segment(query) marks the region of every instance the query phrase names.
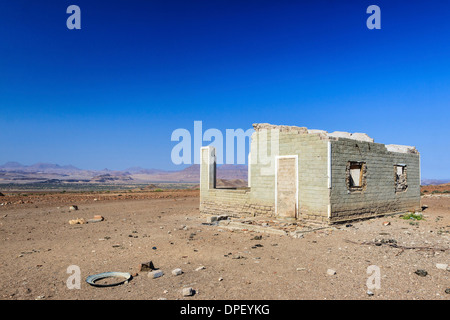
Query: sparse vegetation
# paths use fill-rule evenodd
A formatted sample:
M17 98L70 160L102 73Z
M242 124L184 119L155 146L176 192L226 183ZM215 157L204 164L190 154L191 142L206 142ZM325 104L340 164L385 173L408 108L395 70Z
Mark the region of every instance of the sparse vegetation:
M142 188L142 190L149 190L144 188L149 184L103 184L81 183L47 183L43 184L35 183L25 183L21 184L9 183L4 184L0 184L0 188L6 192L22 193L23 192L37 192L41 191L52 192L57 192L63 194L74 193L89 193L102 192L109 193L117 191L121 192L134 193L133 189L137 189ZM172 190L185 189L189 189L199 184L197 183L186 183L166 182L164 183L158 183L158 186L161 191L172 189Z
M420 213L407 213L409 214L402 215L401 218L405 220L424 220L423 215Z
M450 190L435 190L430 193L432 194L443 194L450 193Z

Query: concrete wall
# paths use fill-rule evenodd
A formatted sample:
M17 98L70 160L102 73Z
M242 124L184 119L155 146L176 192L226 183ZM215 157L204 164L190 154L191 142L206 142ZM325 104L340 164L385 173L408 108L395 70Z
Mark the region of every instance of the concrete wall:
M321 134L308 134L306 128L272 126L268 125L263 127L257 127L252 135L249 171L251 183L251 188L236 190L207 188L208 182L206 164L201 169L201 210L205 213L246 215L255 216L259 215L270 216L275 216L275 162L277 156L298 155L298 201L299 219L326 221L329 198L327 183L327 141ZM202 158L207 159L206 149L202 149Z
M391 213L420 210L420 155L416 153L389 152L383 144L381 144L340 138L331 142L332 166L332 185L330 201L331 207L331 222L347 221L356 218L364 218ZM363 186L358 190L351 190L348 185L348 165L350 161L364 163L365 169ZM405 191L396 192L395 183L395 164L406 164L407 186Z

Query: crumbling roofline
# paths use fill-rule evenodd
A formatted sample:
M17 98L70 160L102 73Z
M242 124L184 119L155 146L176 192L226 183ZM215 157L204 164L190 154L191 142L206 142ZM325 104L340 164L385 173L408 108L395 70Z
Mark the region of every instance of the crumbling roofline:
M369 137L366 133L352 133L340 131L337 131L330 133L324 130L312 129L308 129L304 127L281 125L274 125L267 123L256 123L252 125L256 133L263 130L279 130L279 132L290 132L300 134L304 134L319 135L323 139L334 140L338 140L342 138L347 139L365 142L375 143L373 138ZM385 145L387 151L392 152L404 153L419 154L416 148L413 146L397 145L391 144L389 145Z

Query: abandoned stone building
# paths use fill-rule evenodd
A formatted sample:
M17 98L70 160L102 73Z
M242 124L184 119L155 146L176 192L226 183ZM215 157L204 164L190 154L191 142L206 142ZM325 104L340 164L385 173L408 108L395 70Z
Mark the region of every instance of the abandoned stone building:
M314 223L329 224L379 216L420 210L420 156L415 147L379 144L364 133L328 132L321 130L309 130L303 127L262 124L253 124L254 131L251 137L248 165L248 188L216 188L216 168L215 149L211 146L201 148L200 201L200 211L205 214L221 214L239 216L264 216L278 219L297 220Z

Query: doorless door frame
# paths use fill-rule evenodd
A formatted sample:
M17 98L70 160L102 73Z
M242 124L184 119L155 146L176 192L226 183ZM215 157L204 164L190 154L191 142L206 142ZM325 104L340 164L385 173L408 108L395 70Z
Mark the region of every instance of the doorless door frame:
M295 218L298 219L299 213L299 199L298 194L299 190L298 171L298 155L285 155L281 156L275 156L275 216L278 216L278 204L277 191L278 175L278 169L279 159L288 158L293 158L296 160L295 163L295 167L296 191L295 195L296 199L295 206L296 204L295 211Z

